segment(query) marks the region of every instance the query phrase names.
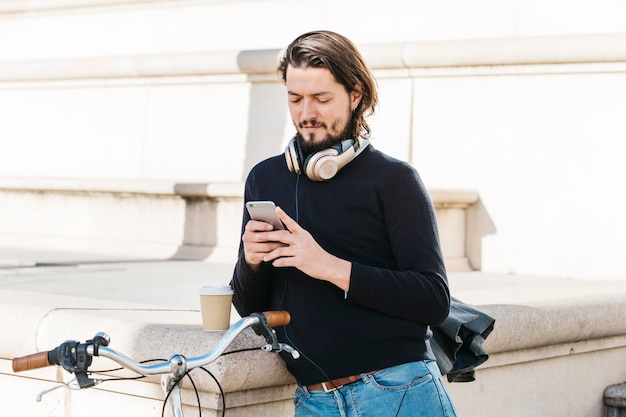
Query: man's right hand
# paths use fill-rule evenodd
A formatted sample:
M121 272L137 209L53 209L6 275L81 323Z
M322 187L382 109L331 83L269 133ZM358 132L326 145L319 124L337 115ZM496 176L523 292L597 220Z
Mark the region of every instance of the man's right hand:
M267 254L278 248L286 245L279 242L280 234L289 232L285 230L274 230L272 225L263 221L249 220L245 227L242 239L246 264L254 271L258 271L260 265Z

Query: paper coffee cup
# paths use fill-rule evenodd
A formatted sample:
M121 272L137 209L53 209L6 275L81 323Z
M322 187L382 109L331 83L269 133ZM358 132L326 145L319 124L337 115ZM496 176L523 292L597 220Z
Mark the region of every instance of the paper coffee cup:
M230 323L231 305L233 292L229 284L224 286L205 286L201 288L200 293L201 310L203 327L204 330L224 330L228 329Z

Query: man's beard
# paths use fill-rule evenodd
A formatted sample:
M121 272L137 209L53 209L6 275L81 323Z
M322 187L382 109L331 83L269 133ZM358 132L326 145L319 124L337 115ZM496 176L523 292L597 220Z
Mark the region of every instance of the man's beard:
M310 135L309 140L305 140L301 133L297 131L295 138L302 151L305 155L313 154L322 150L330 148L341 143L343 140L348 139L347 136L350 129L350 124L346 124L343 130L337 135L329 133L320 141L316 142L313 134Z

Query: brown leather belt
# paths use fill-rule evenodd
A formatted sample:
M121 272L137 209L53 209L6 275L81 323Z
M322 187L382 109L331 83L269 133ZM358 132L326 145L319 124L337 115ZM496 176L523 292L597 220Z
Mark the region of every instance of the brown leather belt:
M298 382L298 386L306 388L309 391L314 391L323 390L326 392L331 392L342 387L353 383L363 379L363 374L368 376L373 374L378 371L371 371L369 372L331 380L315 384L304 386Z

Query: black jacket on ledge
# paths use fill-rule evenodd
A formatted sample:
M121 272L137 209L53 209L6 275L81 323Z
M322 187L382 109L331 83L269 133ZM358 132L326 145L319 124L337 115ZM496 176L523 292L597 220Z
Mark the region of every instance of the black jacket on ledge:
M442 374L447 376L448 382L470 382L475 380L475 368L488 360L489 355L482 345L494 328L495 319L477 308L466 304L452 296L450 312L444 323L433 328L433 337L430 342L433 351L437 359L437 363Z

